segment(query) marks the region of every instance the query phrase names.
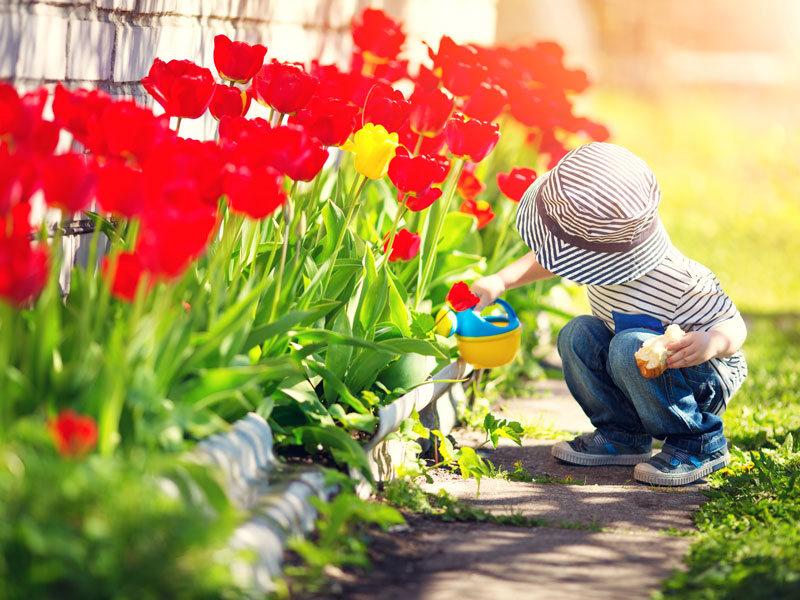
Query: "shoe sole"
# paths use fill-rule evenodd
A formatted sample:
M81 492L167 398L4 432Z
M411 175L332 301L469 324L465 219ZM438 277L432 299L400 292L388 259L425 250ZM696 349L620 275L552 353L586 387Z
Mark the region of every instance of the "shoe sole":
M673 474L666 474L659 471L650 464L640 464L635 467L634 472L634 479L640 482L660 486L680 486L692 483L712 473L725 467L730 461L730 454L725 454L717 459L689 473Z
M644 462L652 457L652 451L640 454L608 455L595 455L577 452L572 449L566 442L560 442L551 447L551 452L552 456L564 462L575 465L584 466L601 466L605 465L632 466Z

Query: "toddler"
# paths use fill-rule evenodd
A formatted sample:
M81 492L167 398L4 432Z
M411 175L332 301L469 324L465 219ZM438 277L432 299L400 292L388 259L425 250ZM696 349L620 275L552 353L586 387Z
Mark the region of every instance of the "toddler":
M509 289L556 275L585 285L592 314L579 316L568 322L559 333L558 343L566 384L596 430L552 447L552 456L575 465L634 465L635 480L664 487L688 484L724 467L730 461L721 417L727 403L747 375L747 366L740 350L747 332L740 314L709 269L683 256L672 244L657 214L660 192L654 175L644 161L619 145L591 142L570 152L556 166L533 183L522 198L517 213L517 229L532 251L498 272L475 281L470 289L482 299L477 309L485 307ZM656 378L644 378L633 356L646 339L663 333L669 324L676 324L687 334L668 345L667 370ZM664 440L661 452L652 457L652 438Z

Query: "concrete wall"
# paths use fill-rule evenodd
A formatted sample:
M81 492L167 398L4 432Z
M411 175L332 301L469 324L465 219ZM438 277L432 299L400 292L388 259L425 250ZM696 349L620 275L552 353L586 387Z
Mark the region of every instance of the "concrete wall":
M118 95L129 96L149 105L154 104L139 83L155 59L190 59L213 70L213 37L223 32L232 39L268 45L268 57L307 63L313 58L346 65L352 48L349 30L352 17L367 5L383 8L404 21L408 36L407 45L409 58L416 63L425 59L427 49L419 42L424 39L435 46L444 32L458 40L490 44L494 41L496 0L389 0L382 2L366 0L0 0L0 78L12 81L21 89L30 89L45 83L65 82L71 87L97 87ZM182 135L207 139L213 135L215 123L208 117L194 121L183 121ZM253 115L260 110L254 103Z

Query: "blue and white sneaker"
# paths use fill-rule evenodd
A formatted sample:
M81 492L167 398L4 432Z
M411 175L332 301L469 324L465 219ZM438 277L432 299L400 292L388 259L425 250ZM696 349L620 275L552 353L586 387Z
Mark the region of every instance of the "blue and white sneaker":
M552 456L560 460L571 464L585 466L616 465L635 465L649 459L652 455L652 447L650 443L639 446L628 446L607 440L600 432L596 431L592 433L585 433L568 442L562 441L555 444L551 450Z
M641 482L659 486L677 486L689 484L725 467L730 461L730 456L726 447L722 449L711 453L691 455L681 450L667 446L665 446L662 451L647 461L637 465L634 470L634 478Z

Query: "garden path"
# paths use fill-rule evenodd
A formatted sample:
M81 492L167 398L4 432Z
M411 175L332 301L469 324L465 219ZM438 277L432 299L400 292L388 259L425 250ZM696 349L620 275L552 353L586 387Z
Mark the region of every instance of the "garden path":
M572 479L573 483L530 483L484 478L478 490L476 481L441 471L434 474L434 482L423 486L428 492L443 489L462 501L495 514L518 514L547 520L552 526L534 528L501 526L487 523L452 523L412 516L407 530L376 534L372 544L374 570L342 586L341 596L357 600L370 598L420 600L535 598L552 599L583 597L607 599L649 598L686 554L692 538L679 533L693 531L692 515L704 498L701 491L705 484L670 489L649 487L632 480L632 467L577 467L560 463L549 455L553 440L524 440L522 448L506 440L486 454L495 465L510 473L518 461L529 473L562 481ZM509 401L498 411L505 417L571 431L589 431L591 426L561 381L543 382L533 397ZM454 435L461 444L475 444L480 441L474 432L455 431Z

